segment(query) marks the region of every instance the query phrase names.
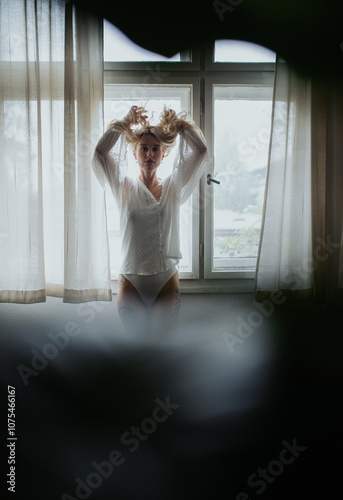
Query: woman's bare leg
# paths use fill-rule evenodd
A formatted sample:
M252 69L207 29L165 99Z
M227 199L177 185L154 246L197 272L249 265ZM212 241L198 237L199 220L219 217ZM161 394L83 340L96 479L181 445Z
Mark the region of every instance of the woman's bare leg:
M120 318L125 329L131 333L138 334L146 333L149 325L149 316L148 311L139 293L129 280L120 274L118 283L117 300L117 307Z
M176 272L161 289L155 302L152 307L150 317L150 329L153 334L159 334L170 330L177 322L179 315L181 300L180 296L179 279L178 272Z

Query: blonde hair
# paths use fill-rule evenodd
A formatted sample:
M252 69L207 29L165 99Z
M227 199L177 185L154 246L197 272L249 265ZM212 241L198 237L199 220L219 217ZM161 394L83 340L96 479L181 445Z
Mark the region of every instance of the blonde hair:
M195 129L202 135L200 130L188 117L187 112L176 113L175 111L164 106L163 111L160 116L160 122L156 125L151 125L147 116L143 114L147 111L142 107L138 107L135 114L132 107L124 119L112 121L109 126L115 129L117 124L121 126L117 131L124 132L127 142L134 150L141 139L144 135L153 135L161 143L166 157L175 144L178 134L187 128L191 128Z

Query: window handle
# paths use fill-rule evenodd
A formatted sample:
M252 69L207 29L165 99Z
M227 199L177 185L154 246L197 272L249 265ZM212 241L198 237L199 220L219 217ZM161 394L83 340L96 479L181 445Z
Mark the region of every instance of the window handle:
M207 183L209 186L211 182L218 184L220 184L220 181L217 180L211 177L211 174L208 174L207 177Z

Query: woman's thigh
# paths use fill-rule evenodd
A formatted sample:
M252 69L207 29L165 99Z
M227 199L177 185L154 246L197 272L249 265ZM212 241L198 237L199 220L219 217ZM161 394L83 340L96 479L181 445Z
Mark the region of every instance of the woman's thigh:
M160 291L155 302L152 306L150 320L151 318L151 326L154 330L173 326L177 321L179 314L181 296L180 298L179 277L177 271L167 282Z
M124 327L133 331L138 331L143 328L145 329L149 319L149 315L146 307L139 293L129 280L122 275L120 275L118 280L117 301L117 307L119 315Z

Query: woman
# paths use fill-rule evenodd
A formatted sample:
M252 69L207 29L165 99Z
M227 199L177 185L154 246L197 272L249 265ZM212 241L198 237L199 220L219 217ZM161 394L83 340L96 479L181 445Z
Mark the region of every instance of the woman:
M205 141L200 129L187 119L187 113L176 114L173 110L164 108L158 126L150 126L145 108L133 106L124 119L111 122L107 130L97 144L92 163L94 171L103 188L110 188L118 204L120 213L120 227L122 239L122 255L117 296L118 312L124 327L133 331L149 330L154 332L171 327L177 320L180 302L178 263L182 256L180 251L179 222L180 207L189 197L197 185L204 170L207 149ZM158 177L157 170L164 158L175 144L178 134L180 138L179 149L174 162L172 173L163 180ZM139 167L138 176L135 180L127 175L127 144L133 148L133 154Z

